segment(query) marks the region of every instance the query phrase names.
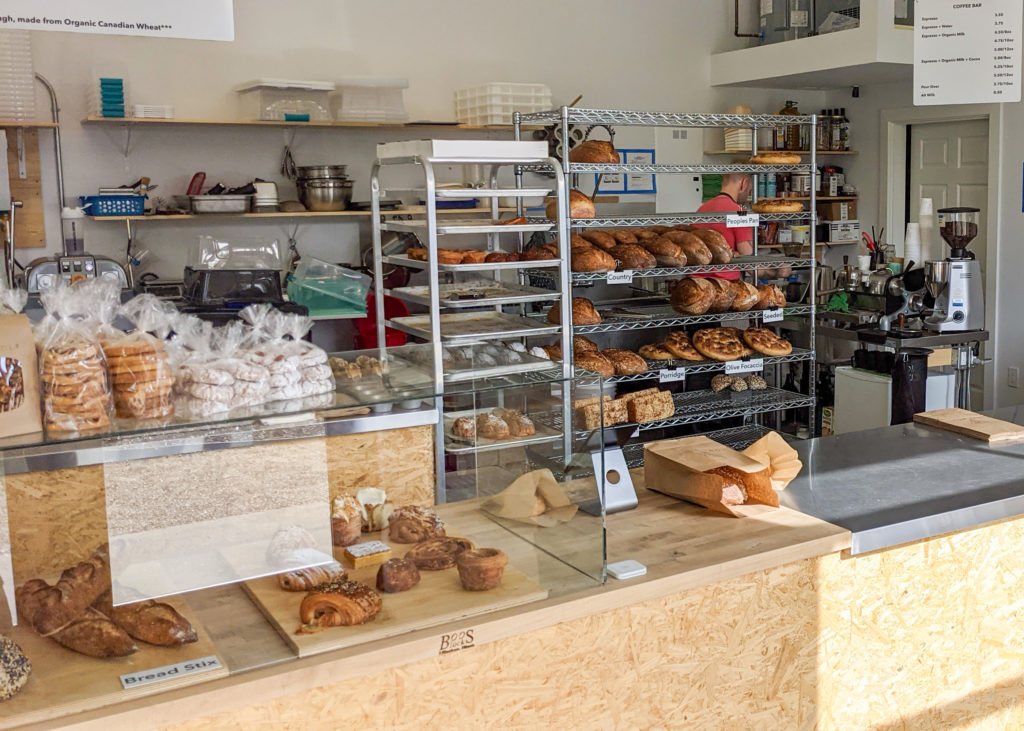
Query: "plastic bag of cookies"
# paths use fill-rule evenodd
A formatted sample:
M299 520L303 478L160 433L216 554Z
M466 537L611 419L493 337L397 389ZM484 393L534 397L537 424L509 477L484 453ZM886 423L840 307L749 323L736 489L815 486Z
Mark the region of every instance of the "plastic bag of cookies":
M241 312L240 317L250 324L254 344L247 350L246 359L268 369L270 389L265 401L291 400L332 393L335 389L334 375L328 361L327 352L304 339L314 323L310 318L295 314L283 313L268 305L251 305Z
M62 432L93 431L108 428L113 405L105 356L98 340L103 324L100 313L111 311L119 302L120 288L116 283L100 279L91 279L70 286L61 282L56 286L42 291L40 296L46 315L36 328L43 424L48 431Z
M136 326L132 332L123 333L110 328L103 336L101 343L107 361L116 416L122 418L151 419L168 418L174 414L172 391L174 379L165 342L177 313L173 306L152 295L144 294L130 300L120 307L119 314Z

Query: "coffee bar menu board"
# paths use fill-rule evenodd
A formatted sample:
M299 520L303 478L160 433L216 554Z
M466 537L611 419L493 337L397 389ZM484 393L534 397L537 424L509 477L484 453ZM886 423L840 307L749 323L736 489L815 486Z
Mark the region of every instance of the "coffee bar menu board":
M915 105L927 105L1017 102L1021 100L1021 41L1024 4L1021 0L927 0L916 4L914 59Z

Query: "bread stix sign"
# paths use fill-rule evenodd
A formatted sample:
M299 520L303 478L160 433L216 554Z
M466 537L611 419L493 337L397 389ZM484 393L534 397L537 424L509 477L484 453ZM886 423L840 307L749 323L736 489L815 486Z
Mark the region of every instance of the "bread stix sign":
M224 41L234 41L233 0L178 0L162 3L133 0L92 0L85 2L78 0L5 0L0 5L0 29L15 29L143 36Z

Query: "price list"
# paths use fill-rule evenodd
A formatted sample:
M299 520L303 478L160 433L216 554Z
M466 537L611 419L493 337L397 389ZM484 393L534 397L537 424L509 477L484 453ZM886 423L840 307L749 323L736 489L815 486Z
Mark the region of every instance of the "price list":
M916 2L914 57L915 105L926 105L1017 102L1021 100L1021 42L1024 5L1020 0L927 0Z

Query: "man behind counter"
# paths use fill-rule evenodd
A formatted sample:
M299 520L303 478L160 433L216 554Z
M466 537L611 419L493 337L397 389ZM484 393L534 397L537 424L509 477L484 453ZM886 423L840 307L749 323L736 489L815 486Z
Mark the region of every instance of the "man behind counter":
M734 173L723 175L721 190L719 194L705 202L698 208L698 212L729 213L746 213L746 204L754 187L751 175ZM701 227L715 230L722 234L731 248L739 255L744 256L753 254L754 227L730 228L724 223L703 223ZM776 270L767 268L759 270L761 279L780 278L790 275L790 270L785 268ZM741 277L740 271L727 270L711 275L724 279L735 280Z

